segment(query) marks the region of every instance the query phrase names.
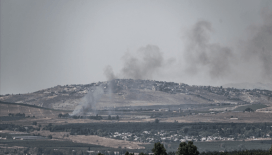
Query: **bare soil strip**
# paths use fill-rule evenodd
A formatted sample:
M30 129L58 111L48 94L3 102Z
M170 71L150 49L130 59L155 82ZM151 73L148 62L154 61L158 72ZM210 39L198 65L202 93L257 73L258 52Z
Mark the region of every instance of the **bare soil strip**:
M84 143L88 144L99 145L107 147L116 148L137 149L145 149L145 147L141 146L138 145L143 143L141 143L128 141L123 140L119 140L102 137L101 137L94 135L70 135L69 134L69 132L54 132L46 131L42 130L44 131L37 131L33 133L40 133L40 135L45 136L52 135L53 139L64 140L68 140L77 143ZM67 138L67 135L69 135L69 136Z

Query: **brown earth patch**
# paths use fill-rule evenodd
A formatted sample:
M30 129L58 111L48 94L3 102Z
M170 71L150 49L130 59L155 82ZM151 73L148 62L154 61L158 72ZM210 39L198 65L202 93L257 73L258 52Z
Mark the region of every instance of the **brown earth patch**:
M77 143L82 143L98 145L107 147L116 148L136 149L145 149L145 147L139 145L143 143L141 143L128 141L112 139L110 138L101 137L94 135L69 135L69 132L54 132L46 131L42 130L44 131L36 131L32 133L38 134L38 133L43 136L45 136L52 135L53 139L51 140L66 140L71 141Z

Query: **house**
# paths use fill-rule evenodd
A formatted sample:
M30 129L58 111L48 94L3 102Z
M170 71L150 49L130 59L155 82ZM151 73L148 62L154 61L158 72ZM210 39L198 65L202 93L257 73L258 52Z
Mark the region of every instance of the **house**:
M119 151L114 151L114 155L119 155L120 154Z

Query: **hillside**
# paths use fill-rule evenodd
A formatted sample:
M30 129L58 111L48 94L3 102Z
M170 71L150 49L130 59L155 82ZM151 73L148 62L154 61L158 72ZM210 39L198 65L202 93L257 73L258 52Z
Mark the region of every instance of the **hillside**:
M97 99L96 108L101 109L129 106L140 106L163 105L201 104L217 105L222 104L240 105L249 104L264 104L270 106L271 103L272 91L255 89L254 90L218 87L206 86L193 86L182 83L167 82L163 81L144 80L122 79L117 79L110 81L100 82L83 85L82 84L76 85L70 85L60 86L60 85L50 88L37 91L32 93L24 94L15 94L11 95L9 94L0 96L0 101L15 103L20 103L47 108L67 110L74 110L77 105L85 99L88 93L93 97L92 93L97 94L97 88L101 88L102 93L97 95L100 97Z
M246 83L231 83L223 85L225 87L235 88L240 89L257 89L266 90L270 90L271 92L272 88L272 84L268 83L264 83L266 84L262 83L258 82L259 83L250 83L244 82Z
M30 105L22 104L18 103L14 103L0 102L0 116L4 116L17 115L24 115L24 117L7 117L10 121L18 119L29 118L27 117L34 118L57 118L59 113L69 112L67 111L63 111L51 109L41 107ZM3 119L7 119L5 118L0 118L0 120Z

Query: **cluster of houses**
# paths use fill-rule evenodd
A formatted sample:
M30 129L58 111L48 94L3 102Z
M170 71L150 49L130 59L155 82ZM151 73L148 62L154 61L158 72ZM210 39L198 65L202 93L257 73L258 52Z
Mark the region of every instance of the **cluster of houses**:
M209 95L203 95L203 92L211 93L216 95L221 96L227 97L227 99L234 100L236 100L236 102L244 102L239 97L239 96L247 94L248 95L259 97L260 95L264 95L270 97L272 97L272 91L266 90L253 89L253 90L246 89L226 88L221 87L223 86L218 87L208 86L202 86L190 85L192 86L182 83L178 83L162 81L148 80L143 80L123 79L115 79L111 81L101 82L90 84L93 86L102 86L105 90L105 91L109 88L111 88L113 93L117 93L121 90L133 90L142 89L147 90L160 91L173 94L179 93L183 93L189 95L195 95L195 96L214 103L214 99L209 97Z
M86 151L91 155L97 155L97 154L102 152L102 154L109 155L125 155L124 151L123 153L122 153L118 151ZM137 152L128 152L131 154L138 155L141 153ZM145 153L149 155L154 155L154 153Z
M185 135L187 136L176 134L168 134L167 132L163 131L158 132L156 133L152 133L149 131L143 131L140 135L136 135L132 133L128 132L126 133L122 133L116 132L109 134L109 137L115 139L120 139L128 141L142 142L145 143L164 142L180 142L195 141L195 142L199 141L203 142L208 141L231 141L236 140L232 137L228 137L212 136L203 137L201 136L191 136ZM252 140L257 139L254 137L249 137L248 140Z

